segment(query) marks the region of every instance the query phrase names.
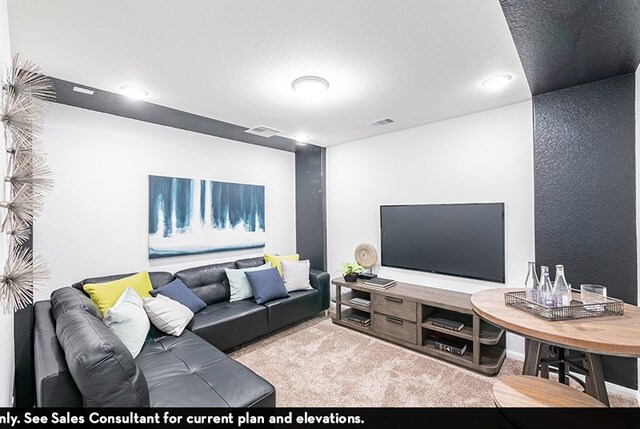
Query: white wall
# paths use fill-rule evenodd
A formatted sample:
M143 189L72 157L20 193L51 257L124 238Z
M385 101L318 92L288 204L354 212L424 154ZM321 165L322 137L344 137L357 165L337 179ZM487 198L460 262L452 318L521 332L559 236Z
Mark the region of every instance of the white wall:
M534 224L532 110L531 100L521 103L436 123L331 147L327 151L328 262L330 271L337 271L341 262L354 259L354 250L358 243L370 243L380 250L379 217L379 206L383 204L454 203L473 202L504 202L506 222L506 286L522 286L526 277L527 261L534 259ZM502 287L502 284L392 268L381 267L380 275L408 282L470 293L489 287ZM508 336L508 349L522 354L522 342L519 337Z
M0 359L0 407L12 406L14 368L14 350L13 317L12 313L8 315L0 312ZM0 79L4 79L6 67L11 61L10 37L7 6L7 0L0 0ZM0 266L4 266L4 262L7 254L7 243L5 234L0 234ZM0 156L0 171L5 171L5 155ZM0 200L4 200L4 187L0 186ZM6 212L2 210L0 214L3 218ZM4 141L0 138L1 142L0 144L4 145Z
M53 290L88 277L145 270L165 270L174 272L182 268L259 255L263 249L258 249L149 260L147 255L148 233L148 175L161 175L265 185L266 250L283 253L295 252L295 154L94 112L57 104L52 106L45 123L44 141L49 163L54 172L55 188L47 199L44 212L35 224L34 251L48 262L51 271L50 282L36 294L36 300L47 299Z

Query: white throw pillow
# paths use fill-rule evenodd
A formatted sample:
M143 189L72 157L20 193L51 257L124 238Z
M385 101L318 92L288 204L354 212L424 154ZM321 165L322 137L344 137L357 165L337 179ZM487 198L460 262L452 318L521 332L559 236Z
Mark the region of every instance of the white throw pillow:
M230 302L239 301L253 297L252 288L251 290L250 284L245 272L249 271L250 272L263 270L271 268L271 263L264 263L266 264L256 267L237 269L232 269L224 268L229 281L230 289Z
M150 328L150 322L143 306L143 301L134 289L130 288L126 288L113 306L108 309L103 317L103 321L116 336L123 342L134 358L138 355L144 344L145 340Z
M163 295L159 294L154 298L143 298L144 307L152 323L160 330L168 334L176 336L181 335L184 329L194 316L194 313L188 308L182 304Z
M288 292L303 290L309 290L313 289L309 282L310 264L309 260L297 261L290 261L282 260L282 272L284 284Z

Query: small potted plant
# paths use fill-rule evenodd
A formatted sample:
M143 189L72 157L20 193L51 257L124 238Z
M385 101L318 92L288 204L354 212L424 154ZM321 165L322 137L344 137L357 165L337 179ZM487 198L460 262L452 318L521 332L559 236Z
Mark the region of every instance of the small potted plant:
M351 262L344 262L341 267L342 273L346 282L354 282L357 280L358 274L361 274L365 272L365 269L359 264L355 261Z

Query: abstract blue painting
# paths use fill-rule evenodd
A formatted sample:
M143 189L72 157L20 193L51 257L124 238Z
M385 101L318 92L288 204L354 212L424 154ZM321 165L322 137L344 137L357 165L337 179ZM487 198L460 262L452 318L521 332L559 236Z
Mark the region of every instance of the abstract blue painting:
M232 250L264 247L265 243L265 186L149 175L149 259L173 256L188 255Z

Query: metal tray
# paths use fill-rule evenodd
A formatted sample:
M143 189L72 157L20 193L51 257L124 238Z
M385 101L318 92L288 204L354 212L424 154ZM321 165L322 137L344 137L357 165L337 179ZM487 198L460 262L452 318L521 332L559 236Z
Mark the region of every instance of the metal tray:
M598 295L592 294L597 303L590 302L586 304L581 301L581 290L572 289L572 298L571 305L551 308L526 299L525 291L509 292L505 293L505 304L545 320L551 321L568 320L624 314L624 302L618 299L605 297Z

